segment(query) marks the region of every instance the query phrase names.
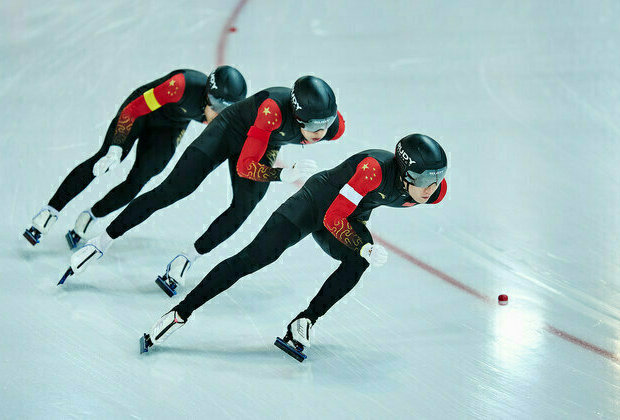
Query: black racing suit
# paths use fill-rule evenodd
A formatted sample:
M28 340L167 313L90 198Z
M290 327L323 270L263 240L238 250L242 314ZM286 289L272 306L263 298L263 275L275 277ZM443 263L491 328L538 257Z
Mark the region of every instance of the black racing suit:
M125 158L138 138L138 142L135 162L126 179L107 193L101 200L94 204L91 210L95 217L102 217L124 206L132 200L149 180L163 170L172 157L190 120L205 122L207 75L194 70L176 70L163 77L136 89L123 103L108 128L103 144L97 153L73 169L61 184L57 191L49 202L50 206L60 211L94 179L93 170L95 163L107 153L110 146L115 145L122 147L121 161ZM159 94L160 107L147 102L144 97L154 93ZM182 90L179 86L180 81L183 85Z
M281 169L272 167L280 147L286 144L306 144L305 140L293 116L290 101L290 88L274 87L262 91L225 109L186 150L168 177L158 186L133 200L106 229L111 238L116 239L148 218L151 214L191 194L213 170L227 159L234 193L230 207L221 214L195 243L196 250L201 254L207 253L229 237L239 228L265 194L271 181L279 181ZM337 118L327 131L324 141L339 138L344 130L344 121L339 113Z
M325 313L354 287L369 264L359 253L363 245L373 242L372 237L365 225L373 209L380 206L399 207L410 207L418 204L406 193L399 175L393 153L381 150L368 150L352 156L333 169L317 173L308 180L301 189L281 205L273 214L252 242L236 255L225 260L216 266L204 278L175 308L183 319L187 319L194 310L230 287L241 278L256 271L277 260L284 251L311 233L322 249L334 259L341 261L340 266L330 275L309 305L298 317L305 317L314 322ZM349 202L344 195L345 185L353 186L363 197L357 204ZM442 200L447 188L445 179L426 203L435 204ZM345 209L345 213L339 213L339 207Z

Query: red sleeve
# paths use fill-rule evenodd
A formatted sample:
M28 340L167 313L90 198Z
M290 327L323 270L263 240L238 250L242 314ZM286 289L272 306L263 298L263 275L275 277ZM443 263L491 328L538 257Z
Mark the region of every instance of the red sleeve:
M357 235L348 221L348 216L353 213L359 203L366 194L375 189L381 184L382 176L381 168L377 160L371 157L367 157L359 163L353 176L343 188L327 210L324 219L323 224L337 239L348 247L355 250L360 249L363 244L361 238Z
M130 131L136 119L140 117L156 110L165 104L177 102L182 98L185 88L185 79L184 74L180 73L173 76L159 85L146 91L123 108L119 116L113 139L113 144L119 145L123 143Z
M280 127L281 123L281 112L279 107L275 101L271 99L266 99L259 107L256 119L254 123L250 128L248 132L248 136L244 144L236 166L237 174L242 177L256 181L267 182L279 180L279 174L282 169L272 167L259 163L267 148L270 136L272 131Z
M345 121L339 111L337 111L338 119L338 130L334 137L329 140L336 140L340 138L344 132L345 130Z
M447 184L445 179L443 179L440 184L439 189L439 193L438 198L428 204L436 204L442 201L446 194L447 190Z

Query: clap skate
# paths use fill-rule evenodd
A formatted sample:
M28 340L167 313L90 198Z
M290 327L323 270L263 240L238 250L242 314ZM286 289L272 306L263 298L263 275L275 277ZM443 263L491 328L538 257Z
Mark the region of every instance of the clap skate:
M155 282L169 297L171 297L177 294L176 288L180 285L184 286L184 278L187 271L191 265L191 263L187 257L183 254L179 254L167 265L166 272L163 276L158 276Z
M292 357L299 361L299 362L303 362L307 357L303 352L305 348L300 344L289 338L287 333L284 338L276 337L276 342L275 340L274 345L282 350Z
M68 231L65 237L67 241L68 245L70 249L75 249L78 245L81 240L87 235L87 232L91 226L92 222L96 221L98 219L92 214L91 210L86 210L81 213L78 217L75 224L74 229Z
M152 327L148 333L144 333L140 340L140 354L148 352L148 349L156 344L160 344L166 340L172 333L187 323L177 314L177 312L173 309L161 317Z
M81 238L74 230L69 230L65 236L65 237L68 243L68 245L71 250L76 248Z
M111 245L112 240L104 231L104 233L90 240L81 248L74 253L71 257L71 262L70 266L57 284L60 285L64 283L69 276L80 273L85 270L88 265L102 257L105 251Z
M58 217L58 211L47 205L36 214L32 221L32 226L26 230L23 235L33 247L40 242L41 236L49 231L49 230L56 221Z
M307 357L303 352L305 347L310 346L310 338L309 333L313 323L308 318L299 318L292 321L287 327L287 332L283 339L278 336L273 344L300 362L303 362Z
M40 242L41 232L40 232L33 226L29 228L23 233L23 236L27 239L30 244L34 246Z

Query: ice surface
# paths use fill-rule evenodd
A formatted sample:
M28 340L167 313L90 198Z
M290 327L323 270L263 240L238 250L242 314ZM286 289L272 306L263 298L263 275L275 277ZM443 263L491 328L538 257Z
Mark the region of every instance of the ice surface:
M0 418L442 418L620 418L620 236L618 163L620 159L620 3L612 1L327 2L250 1L243 7L222 53L247 76L250 93L267 86L290 85L300 74L317 74L333 85L348 128L341 142L285 148L282 159L313 158L326 168L365 148L393 149L397 138L418 131L438 139L449 153L448 195L441 205L402 210L383 208L373 214L372 229L375 234L487 298L479 299L392 253L388 265L368 271L359 286L317 324L308 360L301 365L273 346L274 339L306 304L335 265L309 238L288 251L278 262L245 279L201 309L163 346L140 357L137 344L141 333L185 294L169 299L154 283L155 276L227 206L231 196L227 169L221 166L193 196L159 213L115 243L98 265L59 288L55 286L70 259L64 236L78 215L126 175L131 158L116 173L106 174L66 207L54 229L34 249L20 236L34 214L45 205L69 170L96 151L117 108L134 88L178 68L213 69L222 28L236 6L234 2L25 1L0 3L1 195L1 234ZM247 244L277 206L295 190L288 185L274 185L240 232L192 268L189 281L196 283L215 264ZM609 352L606 356L549 333L551 326ZM194 123L181 144L184 149L203 127ZM510 304L501 308L494 303L499 293L509 294ZM111 217L96 225L102 230Z

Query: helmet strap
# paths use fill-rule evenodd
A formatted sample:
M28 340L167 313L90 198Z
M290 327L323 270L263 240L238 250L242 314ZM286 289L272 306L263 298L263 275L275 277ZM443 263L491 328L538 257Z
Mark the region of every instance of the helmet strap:
M408 181L404 179L402 175L399 175L399 176L401 183L401 188L407 193L409 193L409 185L415 185L408 182ZM403 184L405 185L403 188Z

